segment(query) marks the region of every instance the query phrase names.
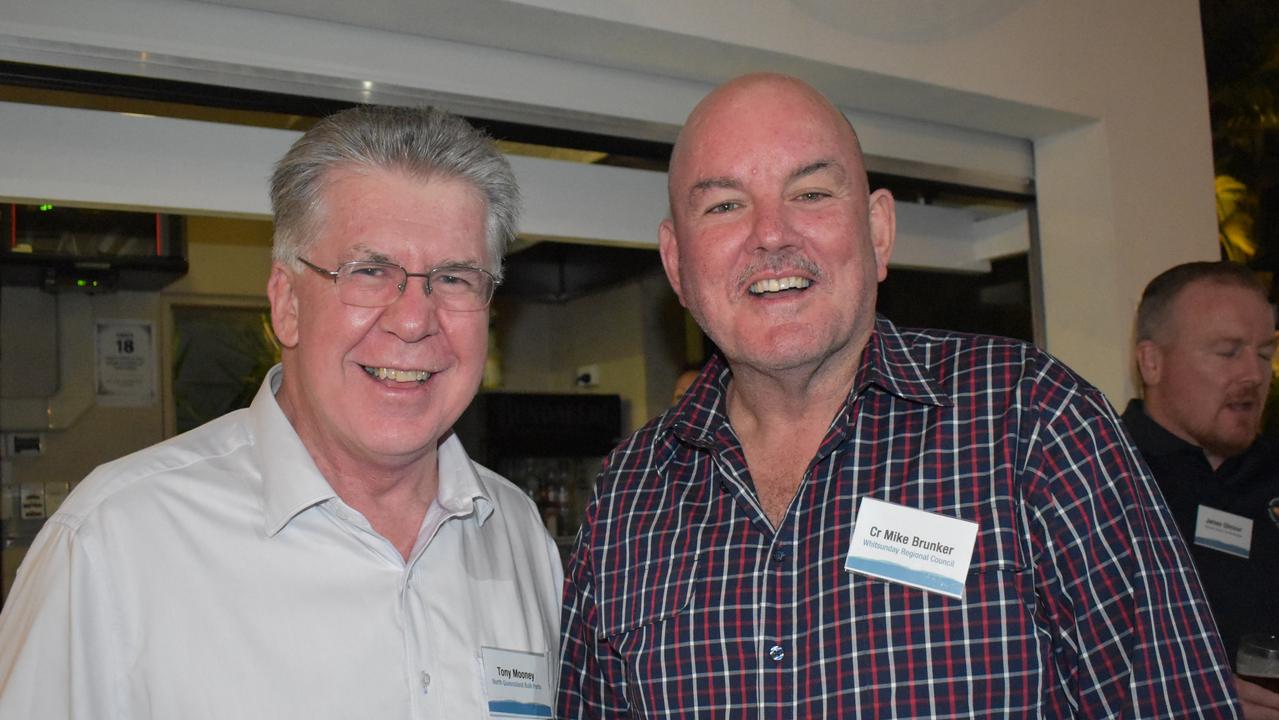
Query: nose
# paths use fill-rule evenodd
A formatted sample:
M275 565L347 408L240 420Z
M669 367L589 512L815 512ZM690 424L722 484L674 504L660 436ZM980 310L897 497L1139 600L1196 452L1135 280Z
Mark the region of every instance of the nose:
M1269 386L1273 376L1273 370L1272 361L1263 355L1253 355L1254 360L1250 365L1247 377L1249 381L1259 385Z
M1254 348L1243 348L1232 361L1226 370L1229 384L1234 388L1251 391L1260 388L1268 388L1272 378L1272 368L1270 360Z
M426 278L418 276L408 277L406 287L397 299L383 310L379 320L380 326L386 331L393 333L405 342L416 342L439 332L438 302L426 292Z
M753 215L752 236L755 245L758 249L771 250L783 247L788 244L785 223L780 205L773 203L761 203L756 204Z

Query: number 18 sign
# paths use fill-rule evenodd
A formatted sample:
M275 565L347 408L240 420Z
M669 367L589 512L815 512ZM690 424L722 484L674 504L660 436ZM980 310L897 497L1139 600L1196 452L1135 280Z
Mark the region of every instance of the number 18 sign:
M152 405L156 400L155 386L154 331L153 323L140 321L98 320L96 324L97 377L96 398L100 405L122 407Z

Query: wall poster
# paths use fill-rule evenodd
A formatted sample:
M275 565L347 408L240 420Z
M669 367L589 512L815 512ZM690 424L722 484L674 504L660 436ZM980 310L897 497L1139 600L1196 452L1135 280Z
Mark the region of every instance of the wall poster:
M96 400L99 405L115 407L140 407L156 403L154 324L150 322L127 320L96 320Z

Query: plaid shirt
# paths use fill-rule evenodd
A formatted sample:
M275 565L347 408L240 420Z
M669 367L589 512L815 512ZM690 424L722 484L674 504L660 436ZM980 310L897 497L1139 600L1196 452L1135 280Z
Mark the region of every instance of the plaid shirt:
M1146 470L1101 393L1033 346L1000 339L898 329L881 317L863 355L852 391L830 427L778 529L772 527L755 494L742 449L724 411L730 370L715 359L680 403L617 448L605 463L567 571L559 717L801 718L1106 717L1237 717L1238 710L1223 653L1189 557ZM859 501L864 496L975 522L980 525L962 601L843 570Z

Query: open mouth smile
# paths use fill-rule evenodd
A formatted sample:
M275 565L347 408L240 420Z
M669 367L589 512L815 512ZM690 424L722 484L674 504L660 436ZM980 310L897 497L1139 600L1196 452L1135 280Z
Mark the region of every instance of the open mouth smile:
M793 290L805 290L812 284L809 279L798 276L790 276L788 277L776 278L761 280L750 285L748 289L749 293L754 296L759 296L778 293Z
M373 367L360 365L362 369L373 378L379 380L388 380L401 383L413 383L422 384L433 374L425 370L411 370L383 367Z

